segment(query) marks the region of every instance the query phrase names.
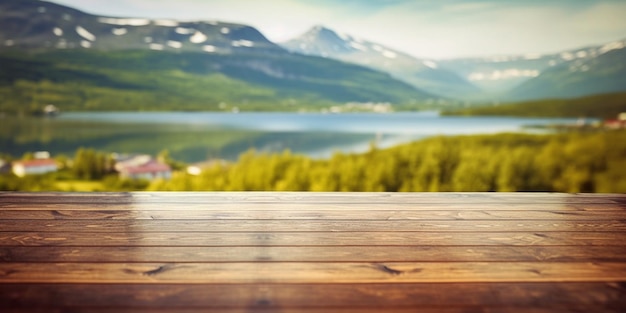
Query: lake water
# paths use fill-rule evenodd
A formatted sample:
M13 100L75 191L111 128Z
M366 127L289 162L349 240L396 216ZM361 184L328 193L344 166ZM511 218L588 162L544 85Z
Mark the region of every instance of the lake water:
M88 112L64 113L54 118L5 118L1 123L0 151L18 156L27 151L43 150L71 155L78 147L91 147L102 151L132 153L155 153L167 148L173 157L188 162L194 162L214 158L235 159L240 153L252 148L262 151L277 152L285 149L315 157L327 157L336 152L365 152L373 140L381 148L436 135L481 134L532 131L523 126L574 123L575 119L488 117L463 117L441 116L436 112L424 112L407 112L386 114L364 113L334 114L299 113L241 113L237 114L208 112Z

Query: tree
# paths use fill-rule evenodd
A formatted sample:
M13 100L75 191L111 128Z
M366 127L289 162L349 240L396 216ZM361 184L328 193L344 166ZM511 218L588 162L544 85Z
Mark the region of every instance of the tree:
M98 152L93 149L87 149L82 147L77 150L74 160L72 168L75 176L80 179L92 180L101 179L106 174L110 172L112 168L112 159L103 152Z

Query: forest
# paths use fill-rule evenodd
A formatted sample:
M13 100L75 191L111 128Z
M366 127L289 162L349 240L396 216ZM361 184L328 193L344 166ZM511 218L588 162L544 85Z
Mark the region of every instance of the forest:
M571 117L575 118L588 117L592 117L606 119L615 119L619 113L626 112L626 93L621 93L612 93L602 94L570 99L548 99L496 105L486 105L454 110L448 110L443 112L444 115L497 116L536 117Z
M626 165L626 130L615 131L571 132L547 135L533 134L508 134L435 137L386 149L379 149L373 144L368 152L361 154L335 153L330 159L314 159L287 151L277 154L262 153L252 150L242 154L236 162L216 162L197 176L186 173L183 165L163 154L159 157L178 169L170 180L140 181L123 181L108 172L106 153L83 149L77 153L74 160L65 163L66 173L61 172L38 178L28 177L21 179L7 175L0 177L0 190L58 190L58 180L69 179L95 180L101 182L93 190L210 191L385 191L389 192L504 191L594 192L626 192L626 176L622 173Z

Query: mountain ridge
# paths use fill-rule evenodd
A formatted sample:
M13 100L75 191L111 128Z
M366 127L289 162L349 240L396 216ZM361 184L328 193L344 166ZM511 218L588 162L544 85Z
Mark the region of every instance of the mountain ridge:
M240 24L211 21L196 21L184 22L166 19L129 18L109 17L89 14L72 8L45 1L27 0L20 1L2 0L0 4L0 22L2 26L0 33L0 49L24 49L28 50L71 49L121 50L140 49L175 51L191 51L213 53L226 53L250 50L278 53L285 52L282 48L267 39L261 32L250 26Z
M615 43L612 49L604 49L588 58L583 57L549 68L536 77L524 82L509 92L509 99L518 100L530 100L546 98L573 98L596 94L621 92L626 90L626 47L626 41ZM610 47L610 43L602 47Z
M540 54L532 53L509 55L500 55L481 57L439 60L441 65L458 73L487 91L502 96L525 82L534 78L553 67L572 62L593 58L615 49L623 49L626 43L626 39L621 39L598 45L587 45L583 47L562 50L558 52Z
M71 104L65 108L84 109L90 106L78 103L76 99L85 96L85 103L99 103L90 107L105 109L105 102L124 102L123 97L132 98L128 108L147 108L138 99L150 99L159 103L160 108L173 108L145 93L146 89L162 88L170 93L162 99L171 98L172 103L184 104L188 99L194 105L181 105L181 109L201 109L202 95L206 98L205 108L215 110L220 102L248 109L287 108L277 103L293 103L311 108L311 104L327 106L351 102L389 102L395 104L407 104L433 97L429 94L393 78L389 74L352 64L321 58L290 53L267 39L255 28L240 24L216 22L179 22L170 20L100 17L48 2L27 0L20 2L0 0L0 55L8 65L0 69L0 92L13 104L1 103L0 111L19 111L17 101L44 106L43 99L54 99L52 93ZM47 95L27 95L38 88L49 90ZM224 91L210 93L211 88L228 88ZM90 91L82 94L68 86ZM162 75L160 81L148 75ZM208 85L199 85L193 81L202 81ZM110 107L120 108L116 103L110 103ZM185 93L195 95L191 101ZM180 86L176 90L167 86ZM97 88L109 88L102 92ZM120 96L113 96L116 90Z
M276 43L269 40L256 28L243 24L214 21L179 21L171 19L157 19L98 16L50 2L35 0L0 0L0 53L44 53L74 50L115 52L136 50L180 54L195 53L208 56L213 60L211 71L219 72L229 78L270 88L278 95L284 94L286 86L299 86L295 89L315 93L317 98L332 101L377 101L411 103L444 99L456 101L505 101L563 97L574 97L605 92L626 91L626 39L548 54L526 54L445 60L421 59L383 45L338 32L319 25L300 36L286 42ZM227 60L229 55L238 55L237 64ZM2 75L6 82L11 73L5 68ZM193 72L195 67L191 63L183 70ZM341 78L333 74L337 68L341 69ZM361 95L352 99L345 98L346 94ZM337 84L336 88L329 88L330 82ZM364 81L358 76L366 76L369 80ZM365 94L377 95L369 98Z
M444 97L462 97L481 92L478 88L454 73L440 68L433 59L418 59L406 53L372 42L349 35L337 32L321 25L317 25L298 37L278 44L290 51L310 55L314 55L356 64L387 72L398 79L402 80L420 89L426 90Z

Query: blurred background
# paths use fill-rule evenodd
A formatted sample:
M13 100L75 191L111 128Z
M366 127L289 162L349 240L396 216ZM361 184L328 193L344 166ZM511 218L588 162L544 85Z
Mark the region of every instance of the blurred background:
M56 0L0 0L0 190L54 191L196 190L377 191L505 191L626 192L626 18L626 2L618 0L578 1L459 1L395 0L391 1L277 0L265 1L233 0Z

